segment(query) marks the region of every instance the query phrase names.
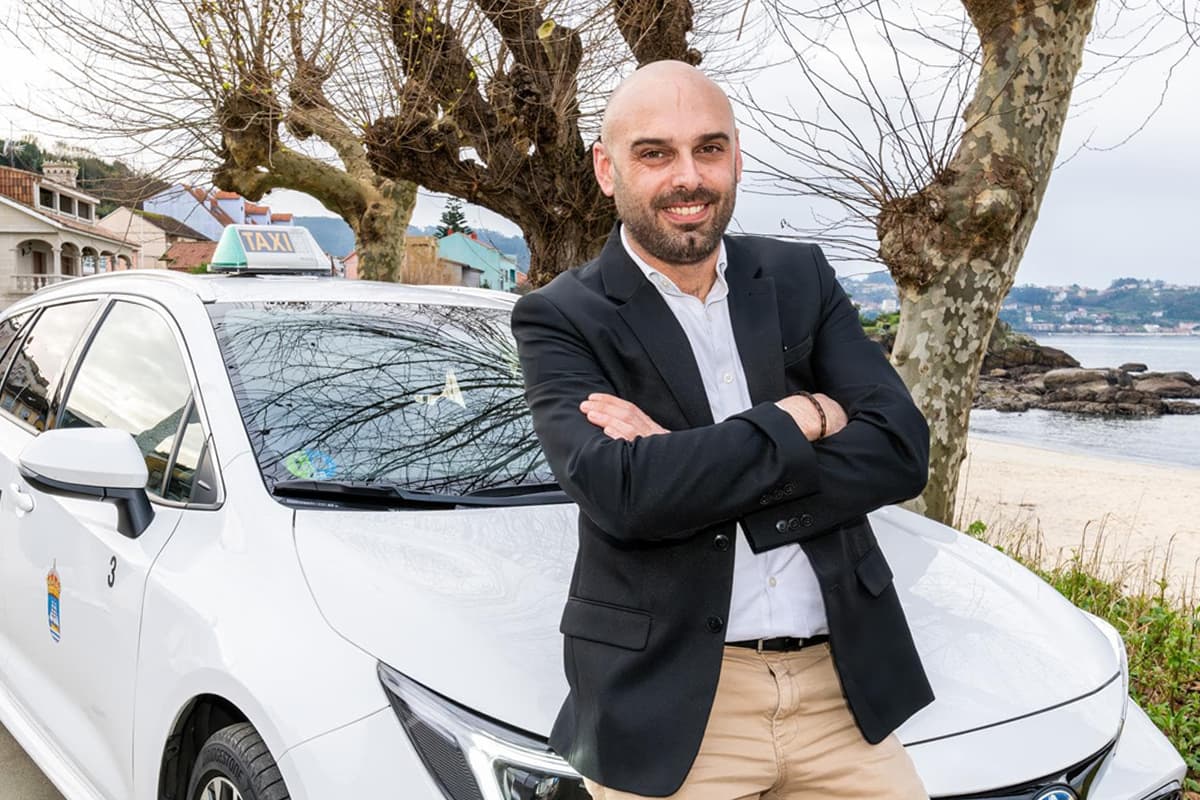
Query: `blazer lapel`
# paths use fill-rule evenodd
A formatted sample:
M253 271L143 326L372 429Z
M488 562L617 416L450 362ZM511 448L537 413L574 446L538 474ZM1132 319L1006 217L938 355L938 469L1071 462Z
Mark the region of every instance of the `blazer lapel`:
M696 427L712 424L713 420L707 397L691 346L682 328L658 291L629 257L620 241L619 230L615 226L599 258L606 294L623 303L617 310L633 332L662 377L687 421Z
M725 237L728 262L725 275L729 288L729 306L732 329L747 381L752 402L756 404L781 399L786 393L782 352L782 337L776 295L773 278L761 275L761 268L735 239Z

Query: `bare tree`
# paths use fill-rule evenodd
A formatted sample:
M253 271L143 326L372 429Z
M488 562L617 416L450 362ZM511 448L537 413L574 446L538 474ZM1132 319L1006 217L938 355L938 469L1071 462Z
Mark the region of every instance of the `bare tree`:
M771 138L777 152L754 159L756 173L782 194L809 197L821 211L801 231L829 243L836 255L881 260L899 285L902 315L891 357L931 426L931 480L915 507L932 518L951 522L973 395L991 331L1032 232L1055 162L1074 90L1118 73L1149 52L1189 50L1195 43L1197 11L1186 2L1171 7L1117 3L1106 9L1105 35L1118 28L1132 30L1132 41L1097 55L1098 67L1081 74L1081 61L1097 20L1097 0L966 0L899 7L874 0L851 3L792 0L768 0L772 15L812 101L804 110L747 96L755 129ZM1163 41L1163 23L1183 23ZM1139 14L1138 22L1119 19Z
M356 233L363 277L394 279L401 275L404 236L419 184L492 209L520 224L532 251L532 279L539 283L597 251L616 212L592 179L589 147L601 99L619 76L637 64L667 57L699 62L700 52L688 44L698 20L690 0L617 0L582 4L561 0L116 0L31 0L10 28L69 57L70 65L55 71L64 90L55 106L29 109L49 120L67 121L88 135L123 142L174 171L212 172L215 185L256 200L275 187L307 192L346 220ZM709 0L713 42L718 39L724 10L736 0Z

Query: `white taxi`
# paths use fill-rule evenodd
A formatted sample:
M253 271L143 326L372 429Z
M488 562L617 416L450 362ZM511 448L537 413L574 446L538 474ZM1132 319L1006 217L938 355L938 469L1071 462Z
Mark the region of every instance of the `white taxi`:
M300 229L229 230L215 258L228 274L188 275L145 270L97 275L46 288L4 310L0 323L0 720L69 800L254 800L372 798L415 800L576 800L587 797L577 776L544 742L565 692L558 627L575 553L577 510L554 484L532 431L508 320L513 297L496 292L336 280ZM1031 573L990 547L897 507L871 515L937 698L898 730L933 798L1163 800L1180 797L1184 762L1129 696L1124 647L1111 626L1076 609Z

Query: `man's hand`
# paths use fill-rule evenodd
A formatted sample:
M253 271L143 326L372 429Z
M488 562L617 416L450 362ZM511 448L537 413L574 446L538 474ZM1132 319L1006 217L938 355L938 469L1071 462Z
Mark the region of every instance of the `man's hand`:
M593 393L580 405L580 409L592 424L602 428L605 434L611 438L632 441L641 436L649 436L669 432L651 419L638 407L632 403L612 395L600 393Z
M837 401L822 393L813 393L812 398L802 395L792 395L777 401L776 405L791 415L809 441L815 441L821 437L821 417L814 403L819 403L825 413L826 423L824 437L832 436L843 429L848 421L845 411Z

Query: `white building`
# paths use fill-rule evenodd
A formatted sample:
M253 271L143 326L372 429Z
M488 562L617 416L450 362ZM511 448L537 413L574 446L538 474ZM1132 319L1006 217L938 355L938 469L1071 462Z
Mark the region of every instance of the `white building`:
M97 225L98 199L79 190L76 185L77 165L66 162L46 162L43 175L0 165L0 305L5 306L45 285L78 276L115 269L128 269L135 265L139 256L139 246Z

